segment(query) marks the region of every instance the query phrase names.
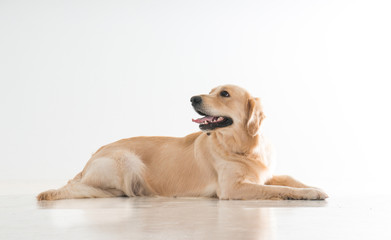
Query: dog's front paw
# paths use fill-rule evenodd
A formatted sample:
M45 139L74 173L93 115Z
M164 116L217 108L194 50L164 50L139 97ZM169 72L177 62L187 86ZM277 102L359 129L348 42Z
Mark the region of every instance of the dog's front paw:
M39 194L36 198L38 201L49 200L54 200L54 196L56 195L56 190L50 190L43 192Z
M301 189L302 197L302 199L311 200L323 200L327 198L328 198L328 196L325 192L320 189L314 188L303 188L305 189Z

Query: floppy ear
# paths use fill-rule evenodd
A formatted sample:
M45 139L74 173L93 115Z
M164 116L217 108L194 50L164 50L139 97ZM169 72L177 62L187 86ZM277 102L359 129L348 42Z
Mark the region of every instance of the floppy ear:
M252 136L256 136L260 127L262 120L266 117L263 113L262 107L259 98L250 98L248 101L248 111L247 130L249 135Z

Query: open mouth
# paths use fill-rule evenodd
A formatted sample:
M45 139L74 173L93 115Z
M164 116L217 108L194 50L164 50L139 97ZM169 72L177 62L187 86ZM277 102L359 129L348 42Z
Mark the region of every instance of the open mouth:
M210 116L198 110L196 110L196 112L204 117L196 119L192 119L192 121L199 124L199 128L202 130L212 130L218 128L226 127L232 125L233 121L231 118L223 116Z

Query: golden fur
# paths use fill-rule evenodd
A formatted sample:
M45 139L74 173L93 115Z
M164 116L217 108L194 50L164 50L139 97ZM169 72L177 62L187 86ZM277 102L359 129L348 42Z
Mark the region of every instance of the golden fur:
M259 131L264 115L259 99L253 97L245 90L239 87L230 85L216 87L208 95L201 95L203 107L207 113L213 116L229 116L234 121L232 125L210 131L193 133L182 138L166 137L137 137L120 140L102 147L89 160L84 169L63 187L59 189L46 191L37 196L37 200L52 200L72 198L112 197L121 196L160 196L217 197L221 199L324 199L328 196L319 189L309 187L288 176L272 176L273 164L270 146ZM222 90L229 92L230 96L225 98L219 95Z

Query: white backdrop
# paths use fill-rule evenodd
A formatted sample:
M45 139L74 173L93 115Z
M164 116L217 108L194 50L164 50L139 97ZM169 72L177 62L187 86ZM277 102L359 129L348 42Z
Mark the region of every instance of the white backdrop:
M278 163L276 172L291 175L306 183L324 188L331 196L359 194L387 194L382 189L389 188L391 119L390 109L391 19L389 1L349 1L345 0L329 1L179 1L54 1L0 0L0 139L1 153L0 178L1 194L39 191L32 184L39 181L45 187L59 187L54 182L64 183L81 170L92 153L102 145L123 138L141 135L158 135L183 136L199 129L190 119L197 116L192 110L189 100L192 95L205 93L217 85L228 83L240 85L262 99L267 117L263 129L276 145Z

